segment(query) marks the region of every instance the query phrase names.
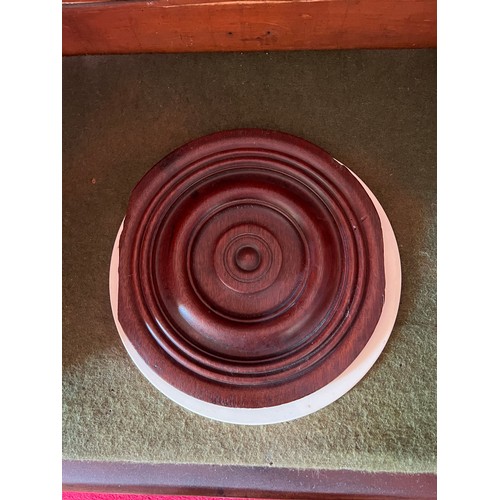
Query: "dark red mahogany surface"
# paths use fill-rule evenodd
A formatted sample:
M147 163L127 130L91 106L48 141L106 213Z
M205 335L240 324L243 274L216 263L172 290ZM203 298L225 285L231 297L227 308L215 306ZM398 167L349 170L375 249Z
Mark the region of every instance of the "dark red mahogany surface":
M144 176L131 195L119 244L119 277L118 320L141 358L166 382L197 399L228 407L253 408L268 407L290 402L312 393L331 382L349 366L370 339L382 311L385 285L382 231L378 214L368 195L350 171L317 146L296 137L273 131L246 129L218 133L192 141L165 157Z

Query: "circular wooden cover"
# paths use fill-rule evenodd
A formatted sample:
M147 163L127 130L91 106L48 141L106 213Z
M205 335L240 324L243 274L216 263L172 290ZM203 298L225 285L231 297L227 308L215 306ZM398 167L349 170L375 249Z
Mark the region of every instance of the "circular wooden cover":
M285 405L315 393L339 377L362 352L377 327L383 311L386 286L383 231L378 211L364 187L347 168L315 145L296 137L273 131L246 129L217 133L188 143L163 159L144 176L131 195L120 238L116 319L130 346L152 377L194 400L222 407L256 409Z

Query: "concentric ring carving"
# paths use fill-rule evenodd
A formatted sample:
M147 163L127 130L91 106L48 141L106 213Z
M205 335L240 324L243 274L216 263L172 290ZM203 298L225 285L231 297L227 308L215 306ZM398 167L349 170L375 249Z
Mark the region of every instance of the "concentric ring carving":
M140 181L131 196L120 242L118 317L125 331L143 359L168 383L197 398L224 406L257 407L278 405L310 394L338 376L357 356L370 337L380 315L384 299L383 245L379 217L367 194L348 170L316 146L292 136L271 131L237 130L200 138L168 155Z

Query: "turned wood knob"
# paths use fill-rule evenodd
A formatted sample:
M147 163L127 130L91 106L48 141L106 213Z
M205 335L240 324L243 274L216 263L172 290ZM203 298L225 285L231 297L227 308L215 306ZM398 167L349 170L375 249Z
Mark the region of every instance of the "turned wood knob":
M305 140L279 132L248 129L217 133L188 143L165 157L142 178L131 195L118 244L119 248L116 320L135 356L154 378L190 398L221 407L255 409L285 405L312 394L331 383L351 365L367 345L381 317L385 302L386 280L383 230L379 213L368 193L354 175L326 152Z

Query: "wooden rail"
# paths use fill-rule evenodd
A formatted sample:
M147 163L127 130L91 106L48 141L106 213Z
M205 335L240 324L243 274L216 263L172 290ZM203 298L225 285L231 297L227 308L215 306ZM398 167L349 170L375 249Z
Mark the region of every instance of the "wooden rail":
M94 3L77 0L63 3L63 55L142 53L233 51L252 51L371 48L420 48L436 46L436 0L202 0L102 1Z
M92 491L120 493L183 495L199 495L277 499L346 500L386 500L391 499L434 500L436 496L437 479L435 474L401 474L380 472L372 473L344 470L337 471L329 470L294 469L266 467L178 464L157 464L109 462L63 461L62 469L63 491Z

